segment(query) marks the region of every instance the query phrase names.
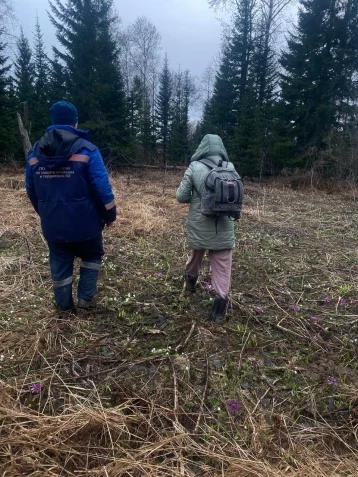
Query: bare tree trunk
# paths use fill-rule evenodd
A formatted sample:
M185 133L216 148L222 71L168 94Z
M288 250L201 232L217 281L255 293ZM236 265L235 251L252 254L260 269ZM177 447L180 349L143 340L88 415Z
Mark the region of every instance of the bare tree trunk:
M32 147L29 137L28 132L25 128L20 114L18 113L17 112L17 117L20 135L22 143L25 156L25 159L27 159L28 154Z

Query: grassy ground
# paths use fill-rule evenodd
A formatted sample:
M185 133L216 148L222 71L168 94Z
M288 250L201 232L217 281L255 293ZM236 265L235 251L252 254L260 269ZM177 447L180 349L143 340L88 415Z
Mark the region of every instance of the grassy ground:
M2 173L0 180L0 423L0 475L5 476L99 476L103 477L178 476L287 476L323 477L358 476L358 369L357 206L352 197L328 195L311 191L292 192L273 185L247 185L244 218L237 227L237 246L234 257L232 293L227 323L217 328L206 320L211 304L207 264L196 296L182 295L182 267L188 255L185 238L186 207L176 203L173 196L181 177L175 174L123 175L113 178L117 196L119 220L105 235L107 254L101 277L96 309L59 320L53 306L46 245L39 232L39 221L26 200L21 176ZM131 202L121 203L124 196Z

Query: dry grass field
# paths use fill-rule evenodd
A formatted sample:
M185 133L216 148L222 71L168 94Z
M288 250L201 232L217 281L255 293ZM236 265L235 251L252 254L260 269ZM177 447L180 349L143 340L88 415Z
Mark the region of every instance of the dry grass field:
M234 256L232 289L227 323L214 327L207 319L212 302L207 264L195 296L182 295L182 267L188 255L185 237L186 206L178 205L173 197L181 176L173 173L120 174L112 177L117 197L119 219L114 227L105 232L106 254L95 309L64 318L57 315L53 303L46 244L40 233L38 218L27 201L22 175L2 172L0 182L0 475L42 477L176 477L182 476L223 477L329 477L358 475L358 251L358 206L353 193L336 195L312 190L293 191L276 184L247 184L244 216L237 226L237 245Z

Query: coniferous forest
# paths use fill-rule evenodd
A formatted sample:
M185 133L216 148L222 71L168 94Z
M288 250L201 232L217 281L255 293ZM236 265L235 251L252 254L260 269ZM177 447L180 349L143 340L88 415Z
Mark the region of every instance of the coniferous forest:
M42 29L38 19L34 19L33 38L27 38L22 31L16 40L15 51L9 49L9 26L12 20L11 5L7 0L0 0L0 160L4 163L24 160L16 119L16 112L20 113L32 143L41 136L49 121L48 110L51 103L63 99L73 102L79 110L81 129L91 129L91 139L100 147L106 162L112 166L130 164L184 165L202 136L208 133L219 134L223 139L232 160L244 176L254 177L275 176L292 170L315 171L325 177L356 180L358 173L357 158L358 146L357 116L358 84L358 0L300 0L294 22L287 21L287 13L291 7L291 0L208 0L208 8L225 8L231 12L231 22L223 30L221 56L207 68L202 78L195 78L186 70L172 70L171 65L176 60L166 55L154 19L139 17L131 26L123 27L112 0L50 0L48 8L49 19L56 32L57 43L51 48L44 44ZM191 119L191 110L202 105L202 116L199 122Z

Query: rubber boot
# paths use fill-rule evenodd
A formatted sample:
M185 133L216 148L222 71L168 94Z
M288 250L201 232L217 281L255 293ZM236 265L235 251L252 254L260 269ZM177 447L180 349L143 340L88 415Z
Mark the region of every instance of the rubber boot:
M219 323L224 321L226 316L226 311L228 302L228 298L222 298L221 296L217 295L216 294L211 313L211 321L215 323Z
M196 289L196 285L198 278L198 276L192 276L190 275L185 272L184 275L184 279L186 283L187 288L191 293L195 293Z
M78 301L77 307L80 309L88 309L92 307L93 306L92 302L84 299L79 298Z

